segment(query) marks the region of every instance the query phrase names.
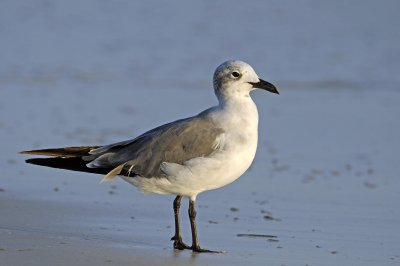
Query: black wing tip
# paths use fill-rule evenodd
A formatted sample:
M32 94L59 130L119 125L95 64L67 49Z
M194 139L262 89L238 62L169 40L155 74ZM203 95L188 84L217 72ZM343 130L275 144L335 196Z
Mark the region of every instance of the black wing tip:
M25 162L29 164L39 165L43 165L47 166L48 165L44 163L46 162L50 162L49 161L50 158L29 158L31 159L26 159Z
M66 157L68 158L60 157L53 157L49 158L32 158L25 160L26 163L35 165L48 167L68 170L91 173L100 174L106 174L113 169L111 168L89 168L85 165L88 163L80 157Z

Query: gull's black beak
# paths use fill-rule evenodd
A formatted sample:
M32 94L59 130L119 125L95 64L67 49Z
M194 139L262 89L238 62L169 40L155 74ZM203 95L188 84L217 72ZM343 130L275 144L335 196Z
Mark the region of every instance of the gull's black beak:
M274 93L279 94L279 93L276 87L272 84L268 82L261 79L258 80L260 81L256 83L248 82L255 88L263 89L270 92Z

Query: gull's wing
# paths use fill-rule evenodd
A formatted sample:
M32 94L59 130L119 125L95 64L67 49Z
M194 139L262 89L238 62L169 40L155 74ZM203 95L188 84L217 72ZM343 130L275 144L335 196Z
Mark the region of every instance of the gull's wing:
M156 177L161 175L160 166L162 162L168 162L180 164L190 159L210 155L218 146L218 136L223 133L223 130L215 125L211 120L203 116L195 116L163 125L147 132L134 139L99 147L95 146L85 147L69 147L57 149L36 150L21 152L26 154L55 156L52 158L35 158L26 160L28 163L57 168L93 173L106 174L111 177L119 174L126 175L139 175L145 177Z

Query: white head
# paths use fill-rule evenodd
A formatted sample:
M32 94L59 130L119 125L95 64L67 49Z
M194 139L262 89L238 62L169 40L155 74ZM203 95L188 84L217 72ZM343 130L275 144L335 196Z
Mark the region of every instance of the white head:
M249 92L257 88L263 89L271 92L279 94L275 86L270 83L260 79L253 69L250 65L244 62L235 60L231 60L225 62L218 67L215 71L213 79L215 93L220 101L225 101L230 98L241 97L249 97Z

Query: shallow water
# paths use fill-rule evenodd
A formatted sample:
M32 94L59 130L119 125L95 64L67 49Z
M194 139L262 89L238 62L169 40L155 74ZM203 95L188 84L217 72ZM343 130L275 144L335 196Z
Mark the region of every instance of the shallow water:
M159 3L110 2L20 3L10 1L1 3L0 14L0 136L1 140L0 165L2 172L0 179L0 260L8 265L22 264L41 265L46 264L69 265L72 255L78 264L93 265L129 264L212 265L393 265L400 263L400 242L397 236L400 231L399 192L400 127L397 116L400 110L398 9L398 1L362 1L322 3L314 1L302 1L296 6L280 1L243 3L228 1L190 5L186 3L163 5ZM281 92L279 96L257 92L252 93L260 112L259 152L250 170L232 185L198 196L199 241L205 248L225 250L223 256L173 251L169 239L173 235L172 197L143 195L121 180L99 186L100 176L36 167L25 164L17 152L25 149L77 145L99 145L131 138L157 125L196 113L216 103L211 87L211 74L218 64L229 58L243 59L253 65L260 76L278 85ZM184 237L188 243L190 234L186 211L182 210Z

